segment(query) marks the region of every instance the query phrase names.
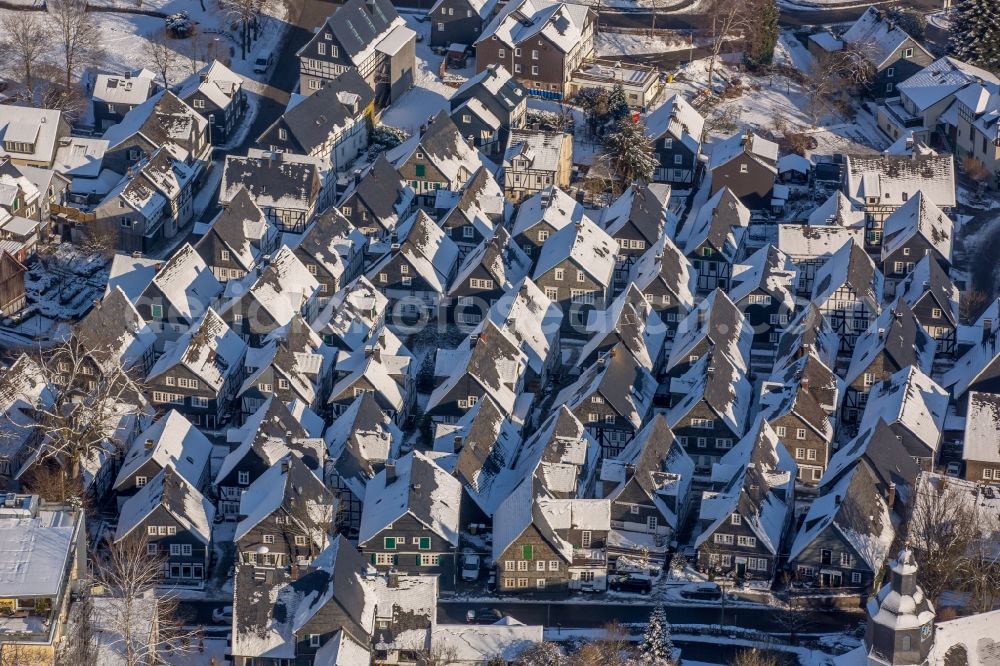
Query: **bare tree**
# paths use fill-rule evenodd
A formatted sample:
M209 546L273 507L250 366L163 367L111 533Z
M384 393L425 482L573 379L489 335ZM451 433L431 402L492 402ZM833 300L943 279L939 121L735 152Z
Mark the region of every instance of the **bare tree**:
M168 42L164 34L153 34L149 38L150 47L148 52L151 61L155 68L156 72L160 74L163 84L164 89L169 89L169 74L171 69L179 60L180 56Z
M928 598L936 605L942 592L960 585L964 576L964 563L978 532L976 513L968 502L958 501L948 493L945 481L941 483L916 483L910 501L909 519L906 523L905 539L911 548L918 568L918 580Z
M737 652L730 666L777 666L777 659L773 652L768 651L758 646L744 649Z
M570 662L574 666L625 666L634 652L634 645L629 639L627 631L615 620L604 626L604 637L585 643L573 656Z
M966 560L965 574L967 578L967 583L978 612L987 612L993 610L1000 601L1000 548L993 534L981 534L971 545Z
M30 96L34 97L34 78L36 65L50 49L46 27L40 13L29 11L7 13L0 21L0 28L3 32L3 42L4 52L19 68L22 82Z
M712 90L714 73L717 62L727 41L742 40L746 31L750 28L753 15L758 8L759 0L747 0L739 2L733 2L729 0L711 0L708 4L702 19L705 23L706 33L710 55L709 64L707 72L707 86L710 94Z
M48 460L32 466L21 479L21 486L32 494L34 494L47 501L56 503L79 502L84 496L83 480L80 476L70 477L63 466L52 461Z
M72 87L73 78L84 66L98 64L103 54L101 32L94 14L87 12L87 0L47 0L47 22L64 68L64 85L67 89Z
M96 451L105 449L109 445L123 451L125 444L115 437L121 418L140 413L143 403L141 383L122 364L115 348L88 345L73 333L66 341L57 347L41 350L31 356L47 389L45 398L33 406L34 434L33 466L49 463L61 466L70 479L80 478L80 460Z
M220 6L225 14L240 25L240 36L241 58L246 59L252 39L251 34L252 28L255 36L259 28L261 17L267 9L271 8L275 0L220 0Z
M163 574L165 560L162 555L149 553L146 533L136 533L114 542L109 542L105 553L95 554L95 581L108 590L109 596L101 599L100 608L96 610L94 618L111 637L109 646L122 655L126 666L138 666L150 663L165 663L162 656L168 651L173 654L189 652L197 641L199 632L184 630L175 619L177 604L174 596L157 588Z
M55 666L75 666L79 664L91 664L96 663L98 653L93 618L93 601L89 593L85 593L72 605L70 613L70 621L62 642L56 654L55 661Z

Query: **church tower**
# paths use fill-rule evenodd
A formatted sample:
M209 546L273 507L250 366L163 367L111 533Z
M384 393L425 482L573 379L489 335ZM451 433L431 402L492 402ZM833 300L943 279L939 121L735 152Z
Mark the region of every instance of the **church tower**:
M891 564L890 579L866 605L867 623L865 639L868 666L919 666L925 664L934 642L934 609L916 582L917 567L910 549L904 549Z

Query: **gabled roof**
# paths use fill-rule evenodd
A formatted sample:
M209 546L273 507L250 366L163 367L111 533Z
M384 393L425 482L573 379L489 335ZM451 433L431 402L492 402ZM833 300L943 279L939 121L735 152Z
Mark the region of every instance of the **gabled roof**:
M288 246L282 244L262 273L255 279L247 290L233 296L223 309L223 313L241 303L245 303L248 296L273 319L277 326L283 326L289 323L292 319L317 292L319 287L317 280ZM246 317L253 317L254 312L243 312Z
M537 193L527 198L519 205L512 232L512 236L518 236L525 233L541 222L545 222L556 231L585 219L589 219L583 206L572 197L561 189L553 186Z
M276 232L245 188L240 187L213 221L209 230L196 246L201 244L211 234L215 234L228 249L232 258L239 263L244 270L248 271L256 265L262 246L272 245L267 238L276 236Z
M632 184L608 207L602 210L600 223L607 233L613 237L630 223L639 231L648 246L654 245L663 236L668 217L672 215L668 207L671 191L671 185L660 183L649 183L644 185Z
M777 164L779 148L777 144L750 132L743 133L741 132L713 145L711 149L708 169L712 171L740 156L745 155L772 172L777 173Z
M221 293L223 288L200 256L189 243L184 243L157 272L151 282L163 295L166 300L163 313L165 317L181 317L189 321L197 320L205 311L213 299Z
M538 374L542 373L553 351L553 337L560 328L563 315L561 310L556 304L552 303L529 277L524 277L514 285L492 305L484 320L476 332L481 333L487 319L518 344L532 370Z
M856 341L848 370L844 378L846 383L850 384L871 366L872 362L881 351L900 369L912 365L929 374L934 359L936 344L919 323L909 306L899 301L892 308L886 308Z
M678 403L671 407L667 414L668 423L674 428L690 411L696 403L702 400L737 437L743 435L752 397L752 387L745 375L726 355L717 349L694 363L680 381L690 388Z
M320 169L315 159L287 153L264 153L260 151L253 151L246 156L226 155L220 194L220 202L227 202L244 188L261 208L268 208L308 210L316 203L320 190Z
M904 428L923 443L931 452L936 452L940 442L950 397L948 393L918 367L911 365L900 370L871 389L859 429L863 430L874 425L880 419L891 426Z
M215 311L210 308L201 320L165 350L149 372L147 380L151 380L181 364L215 391L221 390L227 376L239 372L247 347L244 341L234 333Z
M585 28L592 20L591 9L585 6L548 0L522 0L508 3L492 21L486 25L476 43L495 37L510 48L539 36L545 37L564 53L570 53L577 45L582 43Z
M926 197L920 190L884 220L882 259L888 258L915 236L920 235L935 249L944 260L951 262L954 223L939 207Z
M896 297L913 309L925 294L930 294L941 310L944 317L948 319L953 326L959 326L960 293L958 289L936 259L930 256L925 256L920 259L907 277L897 287Z
M329 403L335 402L346 391L354 386L358 381L363 380L373 386L378 397L388 403L392 410L401 411L405 405L404 387L393 377L389 366L379 352L378 357L366 349L342 354L338 361L337 370L347 372L335 384L331 390Z
M596 394L600 394L614 409L620 416L628 421L638 430L641 426L652 405L652 400L658 383L647 370L637 363L631 353L620 344L600 357L586 369L574 383L565 388L556 396L553 405L566 405L571 409L576 409L587 399Z
M453 111L457 110L456 102L462 104L461 100L474 97L487 105L491 102L499 105L508 114L525 101L527 94L525 89L510 73L502 64L489 64L482 71L466 80L454 93L451 99L451 107ZM433 14L433 10L429 10L429 14ZM491 4L490 0L486 4ZM471 0L477 2L480 0Z
M695 463L675 438L662 414L658 414L640 431L616 457L604 459L600 479L607 484L616 484L606 498L613 501L621 494L632 479L641 487L672 528L678 528L678 515L668 507L663 497L675 497L675 507L684 502L695 470Z
M862 225L848 227L831 224L822 226L810 224L778 224L778 237L777 244L779 249L799 261L820 258L829 257L849 241L860 245L864 243L865 231L862 215Z
M526 278L530 265L530 260L516 244L511 242L510 235L504 227L498 227L492 237L485 240L465 257L451 284L449 295L465 285L468 277L481 265L493 279L497 287L509 290L517 283Z
M678 240L683 236L683 247L685 255L690 256L707 243L730 262L735 261L737 252L750 221L750 211L728 187L723 187L698 210L691 213L685 226L687 231L682 230Z
M1000 337L996 319L994 323L992 330L987 333L982 341L975 344L962 356L956 362L953 367L945 372L942 379L942 385L951 389L953 395L956 399L962 396L973 383L993 378L1000 376Z
M866 467L874 478L873 483L882 498L887 498L892 484L896 486L897 500L904 505L921 468L907 450L897 433L886 423L880 419L861 430L857 436L839 449L831 458L820 484L821 489L826 489L836 485L844 474L859 466Z
M810 507L789 551L789 561L794 563L807 547L827 528L832 528L854 549L856 554L872 572L879 572L895 536L895 531L886 502L876 487L875 480L868 468L862 465L857 465L835 485L815 500Z
M996 85L1000 80L988 71L963 62L949 56L943 56L897 85L896 90L900 95L910 100L920 114L935 104L955 94L969 85L986 82Z
M398 251L389 254L380 262L368 270L368 275L375 276L380 272L382 267L397 256L401 256L431 288L441 294L446 293L449 279L457 265L459 254L458 248L452 240L423 210L418 210L400 229L400 233L405 235L405 239L401 244Z
M347 69L336 77L324 82L323 87L288 109L265 130L257 140L259 147L267 149L269 136L280 127L286 129L302 154L311 154L338 133L345 130L363 116L367 107L374 102L375 94L356 69Z
M796 316L785 329L779 338L774 368L781 368L790 365L799 354L814 353L827 367L835 367L839 345L839 338L826 318L814 303L810 301Z
M207 545L211 542L211 527L215 514L215 509L212 503L206 498L189 482L175 471L172 465L169 464L143 486L121 506L115 540L118 541L126 537L156 509L162 507L185 529Z
M745 315L722 290L717 289L690 311L678 325L665 368L668 372L682 363L687 362L691 351L703 341L707 341L710 347L726 355L735 366L745 372L748 368L753 337L753 330Z
M822 361L814 352L810 351L803 356L785 366L776 366L768 381L792 390L808 393L825 413L834 417L840 404L840 396L843 390L842 381L835 373L833 369Z
M437 349L435 375L446 377L445 381L436 387L427 402L426 410L430 410L440 404L460 381L472 378L508 413L512 413L517 396L513 389L527 362L517 343L490 321L486 319L478 333L469 334L454 351Z
M423 154L422 159L434 166L447 180L450 185L456 188L461 187L480 167L484 167L492 173L497 173L497 167L478 150L468 144L455 124L446 113L440 112L430 120L422 134L415 135L384 154L397 170L419 151Z
M857 298L866 304L871 312L875 313L879 312L884 280L883 275L861 246L850 240L838 250L816 271L811 302L819 306L825 304L839 288L846 286L853 290Z
M373 395L365 391L329 426L324 435L329 457L341 478L350 485L353 480L363 480L362 484L372 477L386 461L397 458L404 437L396 424L380 409ZM358 494L359 499L364 497L363 491Z
M794 291L798 270L786 254L769 243L755 252L741 263L734 266L731 278L732 285L729 291L729 297L735 304L758 289L770 295L773 299L782 303L788 312L793 312L795 307Z
M243 86L244 82L243 78L217 60L213 61L191 76L178 93L179 98L186 99L199 92L220 109L226 109Z
M347 285L334 295L317 318L311 324L320 335L333 337L332 344L338 348L357 351L363 348L372 334L377 332L388 304L388 300L365 276L359 276L355 281Z
M233 541L238 542L263 520L281 509L289 520L320 549L326 547L336 510L336 501L332 493L316 475L298 456L289 453L259 476L240 496L240 520L236 526Z
M901 206L905 201L904 196L914 196L919 190L938 207L950 208L956 206L954 157L950 153L945 155L879 156L846 155L844 188L847 196L859 205L866 205L871 198L878 205Z
M301 56L314 50L313 43L327 40L328 32L334 38L349 62L358 67L362 65L378 43L396 27L404 23L389 0L349 0L345 4L337 8L310 40L295 55Z
M357 181L347 189L341 197L339 204L355 195L363 204L369 208L380 225L389 230L394 228L409 208L414 196L412 191L383 153L377 157L370 167L357 177Z
M805 385L800 381L795 381L790 385L783 384L781 375L777 370L761 388L760 405L760 415L770 423L788 414L793 414L825 441L832 442L834 434L834 425L827 412L820 403L817 395L811 392L809 384ZM797 365L806 363L804 358L785 371L795 378Z
M830 225L852 228L856 227L865 228L865 216L863 211L846 197L842 191L838 190L808 216L808 224L812 226L821 226Z
M695 154L699 151L704 128L704 118L679 94L675 93L667 98L664 103L648 114L645 119L646 135L654 141L669 137L679 141Z
M367 484L358 541L362 547L395 522L409 515L424 527L457 547L459 536L459 515L462 492L462 483L442 469L434 460L439 454L430 454L414 451L395 461L394 465L378 473Z
M179 475L197 488L212 452L212 443L180 413L171 409L136 437L121 466L114 487L119 488L148 461L153 460L161 469L170 464Z
M47 163L53 158L60 132L60 123L66 122L61 110L32 108L14 105L3 105L0 109L0 141L13 141L32 144L33 151L29 154L17 153L16 157L23 155L25 159Z
M592 361L594 356L601 348L620 343L633 355L638 363L651 372L654 370L664 345L666 330L658 313L650 305L635 285L630 283L624 292L617 296L605 311L592 311L588 323L590 338L580 351L577 364Z
M510 129L508 143L503 158L503 168L507 170L512 168L512 162L519 158L527 161L529 169L558 173L563 157L563 147L569 147L570 155L572 151L571 139L567 133L525 129Z
M130 369L141 361L143 357L155 342L155 334L142 318L123 290L116 285L91 310L81 321L75 332L78 339L98 365L112 362L120 364L126 369Z
M588 273L594 281L601 285L610 285L613 276L618 250L618 243L595 223L585 217L571 225L567 225L557 231L545 241L540 251L533 277L536 280L566 259L570 259L581 269Z
M512 465L521 441L519 428L489 395L483 397L458 423L456 428L444 436L452 438L450 449L443 446L438 449L438 442L434 442L437 450L445 450L450 453L455 451L460 438L461 443L453 473L467 488L469 493L481 504L489 504L488 497L499 484L503 471ZM442 444L448 443L446 438Z
M930 54L918 43L914 40L883 11L875 7L870 6L852 25L842 36L842 40L849 44L858 45L862 52L880 68L907 40L911 40L915 47L923 51L930 58Z
M730 516L737 513L756 536L759 544L776 556L782 546L782 536L790 514L794 510L792 489L797 472L797 466L768 424L759 418L755 427L724 458L724 466L736 468L735 476L717 493L704 492L700 509L699 519L705 526L694 542L700 548Z
M697 289L697 274L691 262L666 234L664 235L643 254L631 268L629 279L642 291L646 292L655 281L660 281L686 311L694 307L694 295Z
M128 112L119 123L109 128L102 137L109 142L109 148L115 148L136 134L140 134L154 146L163 146L170 142L185 152L194 148L199 136L204 136L208 125L207 120L170 91L161 91Z

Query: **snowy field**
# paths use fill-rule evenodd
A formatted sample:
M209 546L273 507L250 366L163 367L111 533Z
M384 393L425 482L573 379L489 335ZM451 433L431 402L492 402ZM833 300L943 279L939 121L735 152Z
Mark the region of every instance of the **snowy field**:
M611 32L598 32L595 37L595 50L600 57L612 57L623 54L645 54L662 53L689 49L691 45L684 36L676 33L660 34L626 34Z

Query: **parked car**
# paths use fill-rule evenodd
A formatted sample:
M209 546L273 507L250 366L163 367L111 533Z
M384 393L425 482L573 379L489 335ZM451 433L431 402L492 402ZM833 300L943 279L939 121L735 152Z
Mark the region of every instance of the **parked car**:
M467 623L476 624L494 624L503 618L503 614L499 610L492 608L479 608L481 609L467 611L466 618Z
M681 596L688 599L713 600L712 601L721 599L722 594L721 589L716 583L705 583L687 587L681 591Z
M464 554L461 575L462 580L469 581L474 581L478 579L480 574L480 559L479 555L473 554Z
M958 478L961 474L961 463L953 461L947 464L946 469L946 475L948 476Z
M487 591L492 593L495 592L497 587L496 574L495 572L490 572L487 582L486 587Z
M649 594L652 589L652 580L648 575L638 574L632 574L628 575L617 575L609 576L609 588L615 591L632 592L642 594Z
M257 58L254 63L253 72L257 74L266 74L270 68L273 62L273 56L269 54L269 55Z
M213 622L220 624L229 624L232 622L233 614L233 606L223 606L225 607L220 607L213 610L212 615Z

